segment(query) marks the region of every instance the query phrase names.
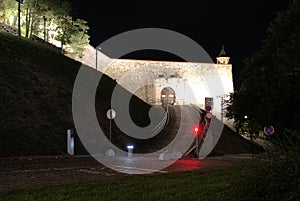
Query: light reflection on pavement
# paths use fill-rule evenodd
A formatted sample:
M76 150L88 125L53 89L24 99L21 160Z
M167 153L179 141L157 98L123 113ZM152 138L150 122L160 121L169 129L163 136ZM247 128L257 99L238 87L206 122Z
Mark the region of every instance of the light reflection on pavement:
M60 184L96 180L108 178L114 178L126 175L128 174L117 172L120 170L129 174L145 174L153 172L153 169L149 168L139 168L137 158L129 158L123 157L117 159L123 161L123 165L118 165L114 167L115 170L110 169L97 162L92 156L75 156L71 157L67 156L50 156L48 157L29 157L7 158L0 158L0 190L16 189ZM249 162L254 158L259 157L255 155L243 154L241 155L228 155L216 157L210 157L200 160L196 158L186 158L180 159L170 166L162 170L157 171L156 173L164 173L178 171L185 171L199 169L224 168L236 165L244 164ZM149 164L154 162L163 163L166 161L152 160L148 159Z

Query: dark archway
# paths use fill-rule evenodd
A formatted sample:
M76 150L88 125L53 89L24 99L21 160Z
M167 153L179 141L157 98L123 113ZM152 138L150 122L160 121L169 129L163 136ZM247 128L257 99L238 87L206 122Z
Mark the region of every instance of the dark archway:
M174 105L176 101L176 96L175 92L172 88L168 87L166 87L162 89L161 94L161 103L163 104L167 104Z

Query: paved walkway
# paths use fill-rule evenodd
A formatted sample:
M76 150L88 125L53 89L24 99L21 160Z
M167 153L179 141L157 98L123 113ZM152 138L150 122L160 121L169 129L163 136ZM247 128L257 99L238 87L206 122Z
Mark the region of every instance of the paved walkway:
M116 169L114 170L104 166L90 156L75 156L71 157L67 156L50 156L48 157L30 157L8 158L0 158L0 190L4 190L24 188L36 187L69 183L76 183L78 182L120 177L128 174L117 172L119 171L126 172L129 174L144 174L153 172L153 169L133 167L131 163L138 160L135 158L118 158L118 160L123 160L125 165L119 165L112 168ZM219 157L209 157L201 160L193 158L180 159L178 160L170 166L155 173L164 173L176 171L183 171L199 169L224 168L236 165L245 164L257 156L253 155L227 155Z

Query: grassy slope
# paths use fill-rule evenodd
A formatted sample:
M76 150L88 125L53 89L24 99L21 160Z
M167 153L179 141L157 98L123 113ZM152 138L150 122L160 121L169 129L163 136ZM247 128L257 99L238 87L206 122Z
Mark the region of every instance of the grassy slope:
M0 156L23 155L37 155L64 154L66 151L66 130L70 128L74 128L71 109L72 91L74 81L81 64L45 47L25 39L19 42L16 37L8 34L0 33L0 129ZM102 118L104 127L108 125L107 119L103 117L110 104L110 94L116 83L105 75L101 81L101 92L105 91L105 96L96 95L98 118ZM132 101L133 103L133 118L138 119L143 123L148 122L145 118L149 108L145 103L134 97ZM77 142L77 153L85 153L81 145ZM127 139L122 138L121 144L124 144Z
M19 42L16 36L0 33L0 125L0 156L27 155L41 155L66 154L66 130L70 128L74 128L71 109L72 91L74 81L81 64L58 53L28 40L24 39ZM110 107L110 100L111 92L116 84L115 81L104 75L99 84L98 91L96 98L96 108L98 119L102 128L108 136L109 130L109 121L106 116L106 112ZM239 153L243 153L252 152L255 146L251 145L240 137L225 129L224 132L212 154ZM143 150L140 148L150 147L149 151L157 146L156 141L162 139L144 140L135 140L125 135L113 124L112 135L112 141L121 148L125 149L127 143L135 143L136 151ZM131 109L132 118L139 126L145 126L149 123L148 114L149 106L133 95L130 105ZM76 140L76 154L81 154L86 152L77 137Z

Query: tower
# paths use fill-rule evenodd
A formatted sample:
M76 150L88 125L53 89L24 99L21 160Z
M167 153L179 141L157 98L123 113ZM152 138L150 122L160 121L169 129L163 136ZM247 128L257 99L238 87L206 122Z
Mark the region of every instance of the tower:
M217 64L225 64L225 65L229 64L230 57L228 57L225 51L224 46L223 44L222 49L216 59L217 59Z

